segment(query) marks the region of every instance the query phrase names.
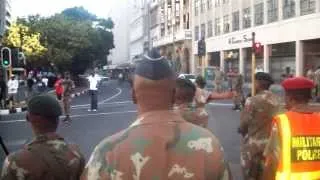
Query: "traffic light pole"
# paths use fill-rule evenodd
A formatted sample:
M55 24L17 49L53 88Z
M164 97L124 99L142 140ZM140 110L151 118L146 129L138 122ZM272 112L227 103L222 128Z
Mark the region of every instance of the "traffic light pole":
M251 78L252 80L251 95L254 96L256 92L255 85L255 75L256 63L256 59L255 44L255 32L252 32L252 71Z

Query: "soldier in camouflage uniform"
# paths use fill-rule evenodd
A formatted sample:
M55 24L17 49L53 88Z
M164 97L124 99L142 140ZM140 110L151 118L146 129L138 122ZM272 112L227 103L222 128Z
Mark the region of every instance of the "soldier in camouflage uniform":
M66 116L64 120L66 122L71 120L70 117L71 102L72 98L72 94L74 90L75 86L74 82L70 77L70 73L65 73L65 76L63 81L62 84L64 88L62 89L64 89L62 98L64 110L65 116Z
M193 103L193 99L195 95L196 88L194 84L189 80L185 79L179 79L176 81L175 98L175 105L174 109L181 114L182 117L189 122L206 128L208 124L208 114L201 108L196 108L196 107Z
M265 146L268 142L269 134L271 130L272 117L280 111L280 105L279 98L270 91L268 90L273 81L270 75L266 73L260 72L256 74L256 95L248 98L245 104L245 107L241 114L239 131L242 135L241 146L241 155L240 153L241 165L243 170L244 180L250 179L255 180L260 178L262 174L263 160L263 153Z
M242 74L238 74L238 75L234 77L234 87L233 85L235 93L235 94L233 98L233 101L234 105L233 110L237 110L237 111L241 110L241 106L243 99L244 101L243 88L243 78Z
M219 93L221 93L223 91L223 87L222 87L224 79L224 73L220 70L219 66L218 68L215 72L215 81L214 79L215 83L215 91Z
M85 161L77 146L75 145L69 144L60 136L56 132L57 126L58 128L59 116L62 114L60 105L55 98L47 95L42 95L32 98L28 103L28 107L27 120L31 125L33 132L35 136L31 143L27 144L23 149L15 153L9 155L4 162L1 178L1 180L78 180L84 168Z
M95 149L89 161L81 178L83 180L155 180L171 180L192 179L196 180L213 179L230 179L229 169L225 161L222 148L217 138L207 130L187 122L177 113L172 110L173 106L175 83L174 73L170 68L165 59L160 56L154 48L142 61L138 62L135 72L133 84L133 100L137 103L138 111L138 116L136 121L126 129L110 137L103 140Z

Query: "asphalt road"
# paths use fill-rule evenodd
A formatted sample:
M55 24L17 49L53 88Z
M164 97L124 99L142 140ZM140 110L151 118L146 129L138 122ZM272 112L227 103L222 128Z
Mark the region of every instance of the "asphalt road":
M130 88L128 84L119 85L116 81L110 81L103 84L98 95L99 103L99 108L97 112L88 112L89 104L89 96L85 95L74 98L72 104L72 124L66 124L60 123L58 132L69 141L73 142L79 145L86 158L88 159L96 144L98 144L104 137L109 136L125 128L135 120L136 116L136 107L131 100ZM234 178L241 180L241 176L239 162L239 141L240 137L237 133L237 128L239 124L239 113L231 110L231 101L219 101L207 105L207 108L210 115L209 127L220 140L225 150L225 155L231 166ZM19 114L16 114L0 117L0 134L4 140L8 148L11 152L21 148L26 143L31 140L32 134L31 130L28 124L24 119L25 115L23 112ZM2 164L5 156L2 150L0 150L0 163Z

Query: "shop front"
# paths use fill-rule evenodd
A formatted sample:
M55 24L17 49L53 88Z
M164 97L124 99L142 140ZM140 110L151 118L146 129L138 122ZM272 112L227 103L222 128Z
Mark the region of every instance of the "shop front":
M271 49L269 57L270 63L270 73L273 78L276 82L280 82L283 78L297 74L296 73L296 47L295 42L288 42L286 43L282 43L270 45Z

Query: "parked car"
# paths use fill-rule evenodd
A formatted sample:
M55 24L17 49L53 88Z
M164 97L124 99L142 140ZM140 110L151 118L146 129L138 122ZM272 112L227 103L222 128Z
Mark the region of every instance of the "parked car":
M178 77L178 78L187 79L191 81L193 83L195 83L196 77L194 74L180 74Z

